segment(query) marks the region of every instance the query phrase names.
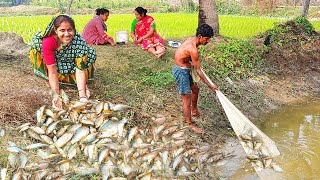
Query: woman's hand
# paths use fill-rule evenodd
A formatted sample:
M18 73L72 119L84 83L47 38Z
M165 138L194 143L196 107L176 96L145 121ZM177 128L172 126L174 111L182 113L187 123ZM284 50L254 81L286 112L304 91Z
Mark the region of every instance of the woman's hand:
M59 97L55 97L54 99L53 97L52 103L52 107L55 109L60 109L58 110L62 109L63 105L62 107L62 99Z
M138 43L141 43L143 40L142 36L141 38L140 38L134 42Z

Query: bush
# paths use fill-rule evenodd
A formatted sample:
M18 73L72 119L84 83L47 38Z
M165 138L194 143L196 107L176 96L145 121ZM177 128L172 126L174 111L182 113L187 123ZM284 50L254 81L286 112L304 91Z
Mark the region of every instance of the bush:
M222 14L227 15L233 15L240 14L242 10L242 7L238 4L237 3L237 2L224 1L218 0L220 1L216 1L216 4L218 13L222 15Z
M315 32L315 28L313 26L306 18L302 16L299 16L293 20L295 22L300 25L304 27L306 34L311 35Z
M234 80L238 80L249 77L254 75L255 71L263 64L263 60L253 44L250 40L231 39L228 43L224 43L220 44L215 48L214 52L208 52L209 60L208 65L214 67L207 69L212 69L210 73L218 79L224 78L228 76L230 78Z

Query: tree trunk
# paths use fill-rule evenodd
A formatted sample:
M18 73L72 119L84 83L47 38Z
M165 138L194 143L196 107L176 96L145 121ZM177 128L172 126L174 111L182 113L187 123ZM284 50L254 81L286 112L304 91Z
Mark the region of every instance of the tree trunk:
M310 4L310 0L304 0L303 2L302 11L302 15L303 17L307 17L308 13L309 6Z
M212 27L215 34L219 34L219 23L218 14L216 6L216 1L214 0L199 0L199 10L198 21L198 25L205 23L211 26Z

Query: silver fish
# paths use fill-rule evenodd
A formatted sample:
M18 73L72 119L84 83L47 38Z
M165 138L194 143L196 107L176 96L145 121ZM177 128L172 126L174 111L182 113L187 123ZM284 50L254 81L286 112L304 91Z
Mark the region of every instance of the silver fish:
M68 151L67 157L70 161L75 155L76 157L77 151L77 145L75 144L71 146Z
M78 129L77 130L71 140L71 143L74 144L79 141L83 138L85 138L89 133L89 128L85 126L83 126Z
M41 143L40 143L37 143L29 145L25 148L28 149L35 149L43 147L47 147L49 145Z
M78 123L73 125L72 125L68 131L69 133L73 133L76 132L77 128L78 129L83 125Z
M18 162L18 160L19 160L17 155L10 153L8 156L8 161L11 167L14 168L15 168Z
M18 147L16 146L8 146L7 149L9 152L18 153L22 153L27 154L27 153Z
M7 168L2 168L1 171L1 180L6 180L7 178Z
M48 136L46 135L40 135L40 137L43 141L44 142L48 144L53 144L53 140Z
M109 153L109 149L107 148L103 150L102 150L99 155L98 160L99 163L101 163L108 157Z
M47 117L43 125L45 126L49 126L54 120L52 117L48 117L48 119Z
M19 168L20 168L24 169L26 166L28 159L26 155L22 153L20 153L19 156L20 164Z
M18 169L14 174L13 173L12 180L20 180L22 178L23 174L23 173L22 169Z
M49 172L51 173L47 176L46 176L45 180L51 180L56 179L62 175L63 174L59 171L55 171L57 172Z
M274 171L281 173L283 172L283 169L278 165L274 163L272 163L271 166L272 167Z
M54 114L52 110L50 109L45 109L45 112L44 112L46 116L50 116L48 117L54 118Z
M71 164L70 160L63 160L59 162L58 161L59 169L63 174L67 174L68 172L71 168Z
M94 122L95 127L98 128L104 123L105 116L103 115L105 114L100 114L102 115L98 116Z
M138 133L139 128L137 127L132 128L129 132L128 139L129 143Z
M47 106L44 105L42 106L37 110L36 115L37 123L38 125L42 125L43 121L44 123L45 118L44 114L45 108Z
M61 121L56 121L54 122L48 126L47 130L46 128L46 133L44 133L48 135L53 132L53 130L56 128L57 124Z
M41 134L45 134L45 131L39 127L36 127L33 126L29 127L29 128L38 134L41 135Z
M57 137L60 137L61 136L66 132L70 125L66 125L61 128L59 130L56 134Z
M63 147L66 143L70 141L73 136L73 133L66 133L60 137L54 144L56 144L56 146L60 148L61 147Z
M95 109L97 114L100 114L104 108L104 102L99 102L96 107L96 109Z
M80 175L82 176L87 175L94 174L99 172L99 168L91 167L90 168L86 167L78 167L74 169L74 171L75 173Z
M70 103L70 100L68 96L64 91L65 90L61 89L60 92L62 99L63 103L68 104Z
M98 132L94 132L96 133L92 133L86 136L81 142L84 143L89 143L95 141L93 140L97 140L96 139Z
M0 137L3 137L5 134L5 130L1 128L0 129Z
M112 112L113 111L121 111L125 109L132 108L130 106L122 104L117 104L111 107Z
M23 128L31 125L31 123L29 122L27 123L25 123L16 128L17 130L21 130Z

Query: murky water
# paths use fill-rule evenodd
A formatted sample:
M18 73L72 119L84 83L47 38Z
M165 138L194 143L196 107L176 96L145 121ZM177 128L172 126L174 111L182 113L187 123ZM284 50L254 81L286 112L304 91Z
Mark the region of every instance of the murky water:
M272 114L265 115L263 118L264 124L259 128L273 140L275 141L281 154L281 156L276 159L278 163L284 170L283 176L287 179L320 179L320 121L320 98L303 105L287 107L279 109L278 111Z
M281 108L271 114L263 115L262 119L264 123L259 126L260 129L273 140L274 140L281 154L280 156L275 158L275 161L283 168L284 172L279 174L279 179L290 179L294 180L299 179L320 179L320 99L316 99L304 104ZM245 163L242 168L238 169L238 171L232 175L231 179L241 179L248 180L259 179L257 175L249 163Z

